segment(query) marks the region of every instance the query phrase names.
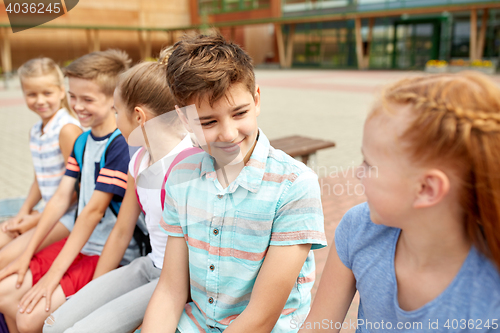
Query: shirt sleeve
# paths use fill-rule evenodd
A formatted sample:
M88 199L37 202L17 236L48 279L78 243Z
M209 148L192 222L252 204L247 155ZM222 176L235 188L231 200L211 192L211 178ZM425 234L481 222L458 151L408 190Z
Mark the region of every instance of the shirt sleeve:
M172 187L168 185L172 183L170 180L173 177L169 177L165 185L165 198L164 207L160 223L160 227L168 236L177 237L184 237L184 233L182 228L180 222L178 211L178 206L176 201L172 195Z
M108 146L105 165L100 171L96 181L95 190L114 194L123 198L127 185L127 179L128 165L130 161L128 146L123 136L119 136Z
M65 175L75 178L78 178L78 176L80 172L80 167L79 167L75 157L74 150L73 150L68 158L67 164L66 167Z
M318 249L327 246L326 237L324 231L324 218L322 208L320 190L317 176L311 171L305 171L296 178L287 190L281 196L273 224L270 245L276 245L281 246L301 244L312 244L311 249Z

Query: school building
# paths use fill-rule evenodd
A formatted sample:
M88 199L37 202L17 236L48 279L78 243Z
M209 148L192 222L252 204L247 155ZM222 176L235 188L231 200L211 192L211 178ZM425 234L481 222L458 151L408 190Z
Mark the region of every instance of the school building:
M125 49L135 61L156 56L162 47L173 44L181 35L193 31L199 32L216 29L245 48L257 64L278 64L282 67L386 69L423 69L429 60L489 60L496 65L500 56L500 1L496 0L162 0L83 0L64 15L35 28L12 33L5 8L0 8L0 57L3 71L10 72L29 59L41 55L51 57L63 64L90 51L112 48Z

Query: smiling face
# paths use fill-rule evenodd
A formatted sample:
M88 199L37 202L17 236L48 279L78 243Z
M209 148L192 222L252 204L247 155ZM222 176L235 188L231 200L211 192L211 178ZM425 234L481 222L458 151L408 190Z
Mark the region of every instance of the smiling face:
M102 124L111 116L113 116L113 96L108 96L102 92L100 86L96 83L90 80L73 77L69 77L69 88L70 104L76 113L80 122L83 127L96 127Z
M257 87L255 96L252 96L247 87L242 83L236 83L229 88L227 92L226 97L222 98L211 106L208 102L208 98L202 98L201 104L196 106L192 105L186 107L186 112L187 120L180 111L179 113L188 130L194 133L202 148L208 153L215 158L219 167L236 164L243 161L245 163L248 161L255 145L258 132L257 117L260 113L260 89Z
M44 125L53 117L62 106L62 102L65 93L64 88L56 84L55 79L49 75L43 75L45 76L23 78L21 84L25 100L28 108L38 114L42 119Z

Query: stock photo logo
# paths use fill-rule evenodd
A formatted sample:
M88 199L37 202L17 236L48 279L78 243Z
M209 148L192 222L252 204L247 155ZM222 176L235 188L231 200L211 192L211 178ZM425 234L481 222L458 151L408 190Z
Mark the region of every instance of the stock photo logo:
M53 20L63 15L73 9L78 4L79 0L4 0L5 7L13 33L23 31L35 27Z

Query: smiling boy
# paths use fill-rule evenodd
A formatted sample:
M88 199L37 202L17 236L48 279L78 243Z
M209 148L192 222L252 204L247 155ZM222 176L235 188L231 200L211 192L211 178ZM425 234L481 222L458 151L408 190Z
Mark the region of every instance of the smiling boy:
M226 42L222 36L200 36L186 38L176 44L168 62L168 83L179 107L177 111L187 130L194 134L205 152L188 157L174 168L166 184L165 208L161 225L169 236L162 273L158 285L148 306L143 327L143 333L158 332L257 332L292 332L293 321L305 317L309 309L315 268L312 250L326 246L319 186L317 177L309 168L282 152L271 147L267 138L257 125L257 117L260 113L260 89L256 84L250 57L237 45Z
M110 203L121 201L125 193L129 158L128 147L124 138L120 135L110 138L117 128L113 106L113 93L119 74L128 68L130 61L126 53L115 50L90 53L78 59L66 67L66 74L69 78L70 104L77 114L82 126L92 128L89 132L83 133L77 141L87 134L87 139L81 157L81 161L77 162L76 144L68 160L67 169L54 196L47 204L35 233L31 239L29 245L21 256L0 272L0 310L5 316L11 333L18 332L40 332L49 312L54 310L91 280L105 242L116 220L117 211L112 211ZM35 254L37 248L46 235L68 208L75 186L79 188L78 215L73 230L68 238L54 244ZM138 249L132 244L126 253L126 263L138 255ZM100 168L100 159L106 153L105 165Z

